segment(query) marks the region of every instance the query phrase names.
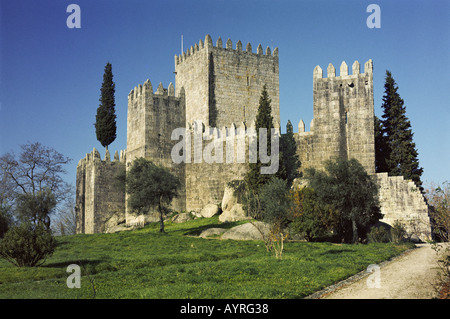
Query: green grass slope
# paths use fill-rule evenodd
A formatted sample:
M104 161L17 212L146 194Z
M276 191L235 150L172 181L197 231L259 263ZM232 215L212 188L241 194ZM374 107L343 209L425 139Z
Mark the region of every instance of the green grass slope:
M217 217L206 219L199 219L181 224L166 223L167 234L159 234L159 224L151 224L140 230L110 234L79 235L59 237L56 251L43 266L34 268L17 268L0 259L0 298L171 298L301 298L363 270L370 264L379 263L410 249L411 245L376 244L354 245L323 243L289 242L285 244L283 259L279 260L265 250L264 244L259 241L240 241L198 238L193 236L210 227L231 227L238 223L219 224ZM69 275L66 270L71 263L81 266L81 288L68 288L66 282Z

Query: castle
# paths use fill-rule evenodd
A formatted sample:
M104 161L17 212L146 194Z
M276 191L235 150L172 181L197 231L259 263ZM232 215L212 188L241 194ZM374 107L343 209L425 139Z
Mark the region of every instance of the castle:
M147 216L137 216L127 209L125 193L114 187L115 176L129 167L134 159L144 157L168 168L182 180L179 196L171 203L174 211L198 211L207 205L221 203L227 182L242 178L248 170L250 137L247 133L253 130L262 89L265 84L270 97L275 129L280 133L279 63L278 48L263 50L260 43L254 53L249 42L244 49L239 40L234 49L231 39L226 40L225 48L219 36L215 45L208 34L204 41L200 41L181 55L175 55L175 87L171 82L166 90L160 82L155 92L149 79L132 90L128 96L127 131L127 151L116 152L112 162L108 150L103 161L96 148L79 161L77 168L76 202L77 220L77 233L93 233L104 232L112 225L119 223L133 224L145 222ZM363 73L358 61L353 62L351 75L346 63L342 62L338 77L334 65L328 64L326 78L318 65L313 72L313 104L314 112L309 131L305 131L305 123L300 120L295 138L302 170L308 167L322 168L325 160L338 157L355 158L363 165L368 173L374 175L380 187L380 203L384 222L391 225L397 220L403 222L410 231L415 231L418 237L424 239L430 237L430 223L427 206L421 193L413 182L381 173L375 174L373 81L373 64L371 59L364 64ZM173 150L180 136L173 136L173 131L185 127L185 143L190 160L174 163ZM204 161L201 154L212 149L215 155L227 152L227 161ZM238 154L235 147L241 142L246 154ZM202 141L202 150L193 142L197 135Z

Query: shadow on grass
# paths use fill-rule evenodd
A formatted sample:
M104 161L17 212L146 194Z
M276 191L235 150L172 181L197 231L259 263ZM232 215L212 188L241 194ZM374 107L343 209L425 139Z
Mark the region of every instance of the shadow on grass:
M47 263L41 266L41 267L54 268L66 267L72 264L75 264L84 267L88 266L89 267L94 267L101 263L103 263L107 261L108 260L82 260L78 259L76 260L72 260L60 262Z
M353 250L347 249L335 250L337 249L331 249L326 251L320 254L322 255L339 254L350 252L354 252Z

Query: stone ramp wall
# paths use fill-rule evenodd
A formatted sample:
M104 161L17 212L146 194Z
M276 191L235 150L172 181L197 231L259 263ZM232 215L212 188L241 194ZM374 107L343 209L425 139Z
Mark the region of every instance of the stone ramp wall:
M378 173L375 175L380 188L379 193L381 213L385 216L380 221L392 226L397 220L405 226L409 236L415 239L426 240L431 239L431 225L428 210L428 206L423 195L413 181L404 179L403 176L390 176L386 173Z

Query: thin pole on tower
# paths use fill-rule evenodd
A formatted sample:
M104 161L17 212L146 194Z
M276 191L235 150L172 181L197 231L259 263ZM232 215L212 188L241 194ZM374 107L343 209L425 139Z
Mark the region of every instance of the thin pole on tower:
M184 51L183 50L183 35L181 35L181 53L182 55Z

